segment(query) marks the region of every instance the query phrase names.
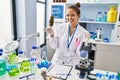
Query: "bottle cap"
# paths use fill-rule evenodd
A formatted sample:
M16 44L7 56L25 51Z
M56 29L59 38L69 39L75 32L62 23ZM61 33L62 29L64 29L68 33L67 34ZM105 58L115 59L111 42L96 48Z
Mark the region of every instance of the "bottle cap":
M99 73L96 73L95 76L98 77L99 75Z
M98 14L101 14L103 12L98 12Z
M107 12L104 12L104 14L107 14Z
M23 52L24 51L20 50L19 49L18 54L23 54Z
M37 49L37 47L36 46L32 46L32 49Z
M99 75L99 78L103 77L102 76L101 72Z
M0 52L0 57L2 54L2 52Z
M0 52L3 52L3 50L4 49L0 48Z

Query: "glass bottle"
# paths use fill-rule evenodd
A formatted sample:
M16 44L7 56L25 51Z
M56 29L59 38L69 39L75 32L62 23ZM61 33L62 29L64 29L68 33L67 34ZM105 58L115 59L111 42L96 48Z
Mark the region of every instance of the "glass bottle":
M46 51L43 51L42 58L42 60L48 60L47 57Z
M49 64L46 53L46 51L43 51L41 64L40 65L41 69L43 67L47 69L49 66L48 67Z

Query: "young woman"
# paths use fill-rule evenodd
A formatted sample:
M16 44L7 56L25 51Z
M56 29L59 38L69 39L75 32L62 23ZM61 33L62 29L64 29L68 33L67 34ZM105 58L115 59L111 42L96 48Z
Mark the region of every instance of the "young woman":
M66 18L68 21L67 23L59 24L58 26L54 26L54 28L50 27L48 27L44 30L50 35L50 44L51 48L56 49L55 53L52 59L52 63L54 64L55 63L60 64L73 65L77 64L80 60L80 50L79 52L82 43L85 38L88 38L89 40L89 32L84 29L81 25L80 26L78 20L80 17L80 11L79 6L80 8L80 3L76 3L75 5L72 5L67 8L66 14Z

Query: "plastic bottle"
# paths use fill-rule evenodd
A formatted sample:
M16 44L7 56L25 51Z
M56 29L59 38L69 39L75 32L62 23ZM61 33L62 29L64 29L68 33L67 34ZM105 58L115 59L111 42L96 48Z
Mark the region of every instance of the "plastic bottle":
M117 71L118 80L120 80L120 70Z
M96 80L100 79L99 78L99 73L96 73L95 76L96 76Z
M97 22L101 22L102 20L102 12L97 12L96 20Z
M4 56L2 56L3 52L3 49L0 49L0 76L5 74L6 72L6 61Z
M36 64L40 62L41 60L41 59L39 51L38 51L36 46L32 46L32 49L30 53L30 58L33 59L34 59L34 63Z
M115 8L115 6L110 6L110 8L108 12L107 13L107 22L115 22L117 17L117 12Z
M112 75L109 75L109 80L116 80L116 79L114 74L110 74Z
M31 73L35 73L35 63L34 65L35 59L31 59L30 62L31 64L30 65L31 69Z
M18 62L22 62L23 60L27 60L25 56L24 57L24 52L21 50L19 50L18 53Z
M102 19L103 22L106 22L107 20L107 12L104 12Z
M118 77L118 75L116 75L115 78L115 80L120 80Z
M105 80L109 80L109 72L106 72L105 76ZM111 80L111 77L110 78Z
M19 50L18 53L18 57L20 58L24 58L24 54L22 50Z

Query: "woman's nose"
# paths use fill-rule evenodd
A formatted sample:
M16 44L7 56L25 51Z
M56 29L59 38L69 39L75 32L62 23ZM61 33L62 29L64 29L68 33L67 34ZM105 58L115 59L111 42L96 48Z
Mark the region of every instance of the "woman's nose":
M72 16L69 16L69 18L72 18Z
M69 16L68 19L71 20L72 18L72 16Z

